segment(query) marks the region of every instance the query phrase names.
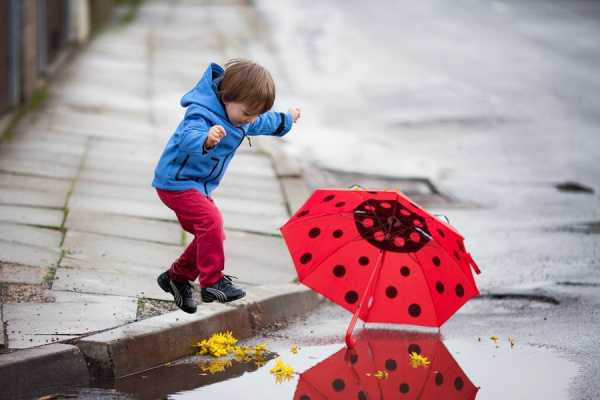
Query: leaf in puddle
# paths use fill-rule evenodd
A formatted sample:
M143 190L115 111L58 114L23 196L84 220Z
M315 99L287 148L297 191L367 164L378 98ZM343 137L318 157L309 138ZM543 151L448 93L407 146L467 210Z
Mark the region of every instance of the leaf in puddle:
M231 360L219 359L210 360L205 362L199 363L198 366L202 372L212 374L218 373L222 372L226 370L226 368L231 367L232 363Z
M419 354L413 351L410 355L410 361L413 368L424 367L428 367L430 363L430 362L426 356Z
M291 380L294 376L295 372L293 368L288 364L284 362L281 358L277 358L275 362L275 366L270 370L271 374L275 375L276 379L276 383L281 383L284 381Z
M497 343L499 339L497 336L494 335L490 337L490 341L491 340L495 343L493 344L497 344Z
M292 345L290 349L290 352L294 354L297 354L298 352L298 346L296 345Z
M513 337L509 336L508 339L511 349L515 346L515 341Z
M376 372L372 374L370 373L366 373L367 376L372 376L376 378L381 380L384 379L388 379L389 375L387 371L379 370L376 371Z

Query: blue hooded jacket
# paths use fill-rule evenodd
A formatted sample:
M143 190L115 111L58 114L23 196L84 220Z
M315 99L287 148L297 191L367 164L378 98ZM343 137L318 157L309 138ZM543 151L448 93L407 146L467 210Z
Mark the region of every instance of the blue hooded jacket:
M237 127L228 119L224 106L217 93L220 79L224 72L222 66L212 63L204 73L201 79L192 90L185 94L181 100L181 105L187 108L183 119L167 143L156 168L152 187L167 190L178 190L195 189L208 196L219 184L235 152L246 136L262 135L283 136L292 128L292 116L288 113L266 112L260 115L254 122ZM204 145L209 129L214 125L222 125L227 133L216 146L204 152Z

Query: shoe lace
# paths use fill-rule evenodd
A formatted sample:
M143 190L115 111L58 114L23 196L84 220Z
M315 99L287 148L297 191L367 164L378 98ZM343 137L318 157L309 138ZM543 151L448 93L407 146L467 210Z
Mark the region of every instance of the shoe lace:
M177 284L179 288L183 295L187 297L191 297L193 293L192 285L188 282L182 282L184 283L179 283Z
M239 279L238 277L231 275L225 275L223 276L222 285L227 286L233 286L233 279Z

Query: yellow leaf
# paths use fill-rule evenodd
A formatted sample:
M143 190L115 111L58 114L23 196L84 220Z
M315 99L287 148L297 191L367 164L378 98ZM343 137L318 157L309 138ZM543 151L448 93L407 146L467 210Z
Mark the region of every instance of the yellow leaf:
M421 366L425 367L429 366L430 362L427 357L416 353L417 352L412 352L410 355L410 361L413 368L417 368Z
M292 379L295 373L294 369L290 365L285 363L280 357L275 362L275 366L270 370L271 374L275 375L277 384L278 383Z
M297 354L298 352L298 347L297 345L293 345L290 350L292 352L290 353Z
M374 375L377 379L388 379L389 375L387 372L387 371L378 370Z
M491 336L490 338L495 344L497 343L499 339L498 337L494 335L495 336Z
M513 348L515 346L515 342L514 338L513 338L510 336L509 335L508 340L511 348Z

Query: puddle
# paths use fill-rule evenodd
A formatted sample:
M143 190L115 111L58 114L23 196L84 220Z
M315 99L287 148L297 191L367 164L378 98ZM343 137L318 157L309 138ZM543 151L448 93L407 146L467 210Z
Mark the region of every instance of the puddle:
M376 188L379 190L400 190L420 204L427 207L438 206L446 206L457 205L457 201L441 193L429 179L420 177L396 177L384 175L367 174L356 172L336 170L325 168L319 168L315 166L305 166L305 174L308 184L311 188L327 187L348 188L356 185L366 188Z
M500 338L497 344L487 338L457 339L442 340L438 334L369 329L359 332L355 351L347 351L343 343L309 344L318 338L306 338L306 344L299 344L297 354L292 353L290 340L277 340L269 343L269 348L278 353L282 360L291 365L298 374L291 380L277 383L270 371L276 360L270 361L260 368L254 364L233 362L220 373L210 374L198 367L198 359L193 357L141 374L118 380L113 388L97 389L80 389L78 398L187 399L209 398L230 399L299 399L397 399L408 398L431 399L476 399L483 400L527 399L562 400L568 398L568 385L576 370L576 366L550 350L519 343L512 347L506 338ZM412 367L410 355L411 351L423 356L431 363L427 366Z
M568 391L570 382L577 372L577 365L562 357L556 350L530 344L518 336L512 344L508 337L491 338L478 336L476 330L471 337L443 337L436 333L374 328L364 329L356 332L357 345L354 351L348 352L343 343L343 332L348 321L347 314L335 307L322 307L313 314L281 330L271 332L237 344L249 347L264 342L272 353L265 364L259 365L254 362L239 362L234 359L218 359L206 365L207 357L188 357L158 368L102 385L104 388L85 388L51 392L73 395L83 399L196 399L201 398L238 399L415 399L464 399L495 400L518 399L562 400L569 398ZM275 365L277 357L293 367L296 373L291 380L278 383L270 371ZM413 352L427 358L429 365L414 368L409 355ZM493 302L511 301L519 303L525 299L501 299ZM553 307L551 303L536 300L532 303ZM298 352L291 351L297 345Z
M586 234L600 234L600 221L595 221L591 222L570 225L558 228L557 230L566 232Z

